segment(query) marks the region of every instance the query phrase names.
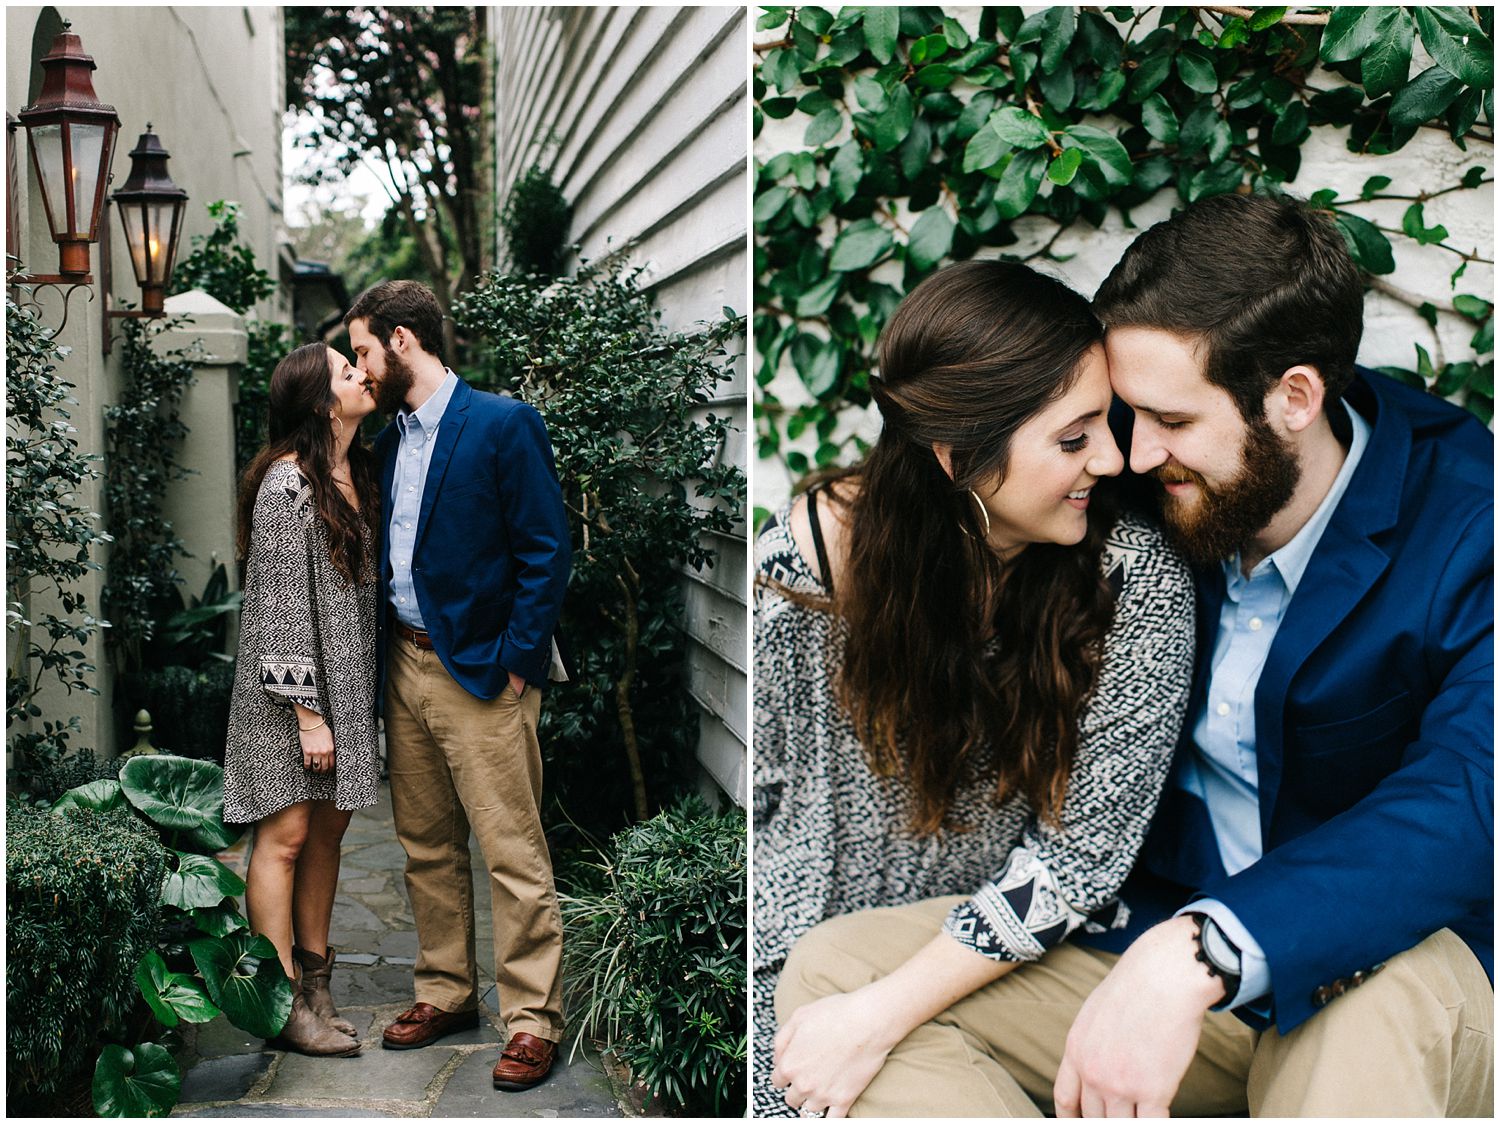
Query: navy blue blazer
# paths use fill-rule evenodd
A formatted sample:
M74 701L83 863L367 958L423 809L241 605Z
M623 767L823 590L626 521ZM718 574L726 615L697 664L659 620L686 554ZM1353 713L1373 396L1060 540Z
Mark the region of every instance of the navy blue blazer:
M1194 896L1213 896L1228 905L1262 946L1270 965L1274 1024L1286 1034L1329 1001L1328 987L1413 946L1445 926L1463 939L1493 977L1493 441L1491 433L1462 409L1363 370L1345 398L1372 426L1371 440L1282 620L1256 689L1255 704L1263 858L1233 877L1224 874L1206 807L1171 781L1123 897L1136 915L1128 933L1087 942L1116 949ZM1189 716L1202 705L1224 592L1222 572L1198 574L1198 661ZM1179 767L1192 734L1189 718L1178 753ZM1241 1009L1242 1019L1262 1028L1270 1023Z
M519 400L475 390L461 378L440 421L424 487L416 535L412 574L420 612L443 667L470 693L485 700L498 697L512 671L535 685L546 682L553 638L570 572L570 534L550 442L538 411ZM399 433L394 421L375 438L374 453L382 476L383 522L389 509ZM391 572L388 529L382 525L380 566L381 628L386 629ZM384 631L380 639L382 699L384 682Z

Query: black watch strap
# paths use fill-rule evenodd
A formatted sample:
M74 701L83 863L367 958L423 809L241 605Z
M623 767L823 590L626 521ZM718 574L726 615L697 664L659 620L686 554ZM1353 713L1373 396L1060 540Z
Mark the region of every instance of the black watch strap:
M1190 913L1199 925L1195 937L1198 948L1195 957L1204 964L1210 975L1220 977L1224 983L1226 1001L1232 1000L1239 990L1242 972L1242 952L1229 938L1211 916L1201 913Z

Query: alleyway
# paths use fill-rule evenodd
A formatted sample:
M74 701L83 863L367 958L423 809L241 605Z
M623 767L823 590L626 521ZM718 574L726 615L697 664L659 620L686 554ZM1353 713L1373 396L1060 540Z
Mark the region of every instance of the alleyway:
M411 970L418 948L401 873L405 857L394 836L388 789L382 783L380 803L355 815L345 839L340 889L333 917L331 943L340 951L332 988L342 1014L358 1027L366 1049L351 1059L313 1059L272 1049L222 1018L188 1030L188 1044L181 1058L185 1073L177 1117L625 1117L600 1059L579 1054L569 1066L566 1051L546 1082L521 1094L493 1090L490 1073L505 1037L496 1009L493 983L482 999L482 1026L414 1051L388 1051L380 1046L381 1030L413 1001ZM476 924L480 970L491 963L490 898L476 850ZM224 858L242 874L247 856L246 839Z

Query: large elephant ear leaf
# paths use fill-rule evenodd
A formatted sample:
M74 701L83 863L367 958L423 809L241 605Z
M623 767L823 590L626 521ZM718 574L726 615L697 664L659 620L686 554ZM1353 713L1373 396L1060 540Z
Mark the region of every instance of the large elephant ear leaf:
M57 815L73 808L86 808L102 811L128 806L118 780L102 778L71 789L61 795L51 808L52 814Z
M140 1043L132 1050L113 1044L104 1047L96 1065L92 1086L93 1107L100 1117L165 1117L177 1102L181 1086L181 1076L175 1060L166 1048L155 1043Z
M161 754L145 754L130 759L121 770L120 783L126 799L154 824L165 831L186 833L198 849L213 852L225 849L237 840L243 832L243 827L232 827L223 823L222 769L212 762Z
M167 1028L175 1027L179 1021L194 1023L207 1022L220 1014L198 983L186 974L170 971L159 952L152 950L146 954L136 968L135 979L143 997L157 1019Z
M266 937L238 931L223 937L195 940L188 944L189 951L206 984L210 996L235 1025L259 1037L272 1038L281 1032L290 1013L292 1002L291 985L281 965L274 945Z
M163 884L161 898L163 904L184 910L206 909L219 906L226 898L245 893L244 881L216 858L174 850L178 869L168 872Z

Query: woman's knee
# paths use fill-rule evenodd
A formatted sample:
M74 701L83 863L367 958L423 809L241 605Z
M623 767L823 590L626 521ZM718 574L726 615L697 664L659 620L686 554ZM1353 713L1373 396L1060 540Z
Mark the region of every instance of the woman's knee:
M252 864L260 860L280 866L294 867L308 841L310 826L306 806L295 805L262 820L257 826L251 857Z
M862 911L826 919L799 938L787 958L776 989L776 1005L779 1017L784 1018L797 1007L827 995L847 993L872 982L883 974L868 960L868 954L880 939L877 911Z

